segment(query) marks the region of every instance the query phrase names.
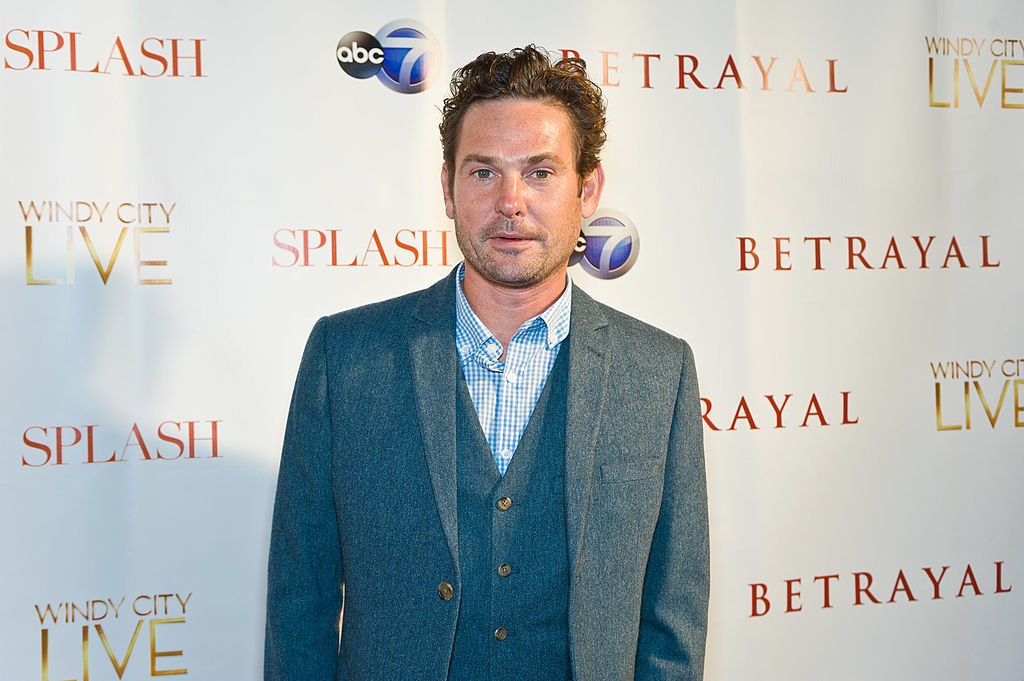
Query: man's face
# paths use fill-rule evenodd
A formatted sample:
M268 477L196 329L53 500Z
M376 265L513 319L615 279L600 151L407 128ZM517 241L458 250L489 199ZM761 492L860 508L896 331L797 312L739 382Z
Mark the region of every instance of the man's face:
M441 177L447 216L455 221L456 237L466 261L467 279L479 277L494 285L519 288L535 287L563 275L579 235L582 218L591 216L597 207L603 185L603 171L600 167L584 178L582 194L576 170L572 127L567 113L558 105L542 100L503 99L473 103L463 118L457 141L453 168L443 167Z

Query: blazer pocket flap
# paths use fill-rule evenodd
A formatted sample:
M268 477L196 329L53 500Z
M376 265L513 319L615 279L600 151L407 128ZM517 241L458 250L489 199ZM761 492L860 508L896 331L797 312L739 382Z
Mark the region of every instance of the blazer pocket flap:
M611 464L601 464L600 469L602 482L625 482L649 479L658 477L663 473L664 463L661 459L643 459Z

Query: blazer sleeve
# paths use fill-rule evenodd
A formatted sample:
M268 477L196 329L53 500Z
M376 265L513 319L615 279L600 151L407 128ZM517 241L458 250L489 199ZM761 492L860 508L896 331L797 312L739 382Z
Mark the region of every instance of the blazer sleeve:
M273 515L268 572L264 675L265 681L333 681L346 678L338 675L339 639L339 616L342 606L342 564L337 521L332 489L332 438L325 344L325 320L321 319L313 328L304 352L293 392L280 465Z
M684 341L683 360L667 454L663 498L644 580L635 677L636 681L696 681L703 678L710 578L707 497L699 394L692 352Z

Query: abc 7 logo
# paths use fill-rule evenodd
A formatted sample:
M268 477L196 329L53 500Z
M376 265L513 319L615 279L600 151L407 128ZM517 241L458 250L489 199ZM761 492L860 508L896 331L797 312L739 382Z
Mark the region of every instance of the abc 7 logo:
M586 272L600 279L615 279L629 271L636 261L639 251L639 237L637 229L631 220L620 212L608 209L601 209L582 224L581 234L576 248L569 261L570 266L578 263Z
M351 77L364 79L376 76L384 85L400 93L411 94L424 91L431 85L439 70L440 49L434 35L423 25L411 19L400 19L387 24L379 30L375 36L362 31L353 31L342 37L336 48L336 57L342 69Z

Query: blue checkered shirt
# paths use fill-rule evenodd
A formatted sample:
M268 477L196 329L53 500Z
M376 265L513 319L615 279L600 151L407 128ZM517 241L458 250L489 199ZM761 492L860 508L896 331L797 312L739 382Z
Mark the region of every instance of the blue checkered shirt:
M504 361L499 360L503 349L500 343L473 312L463 292L464 264L459 267L456 285L456 344L466 382L482 428L499 472L503 476L536 405L563 342L570 331L571 283L568 279L564 293L541 314L523 323L510 340Z

